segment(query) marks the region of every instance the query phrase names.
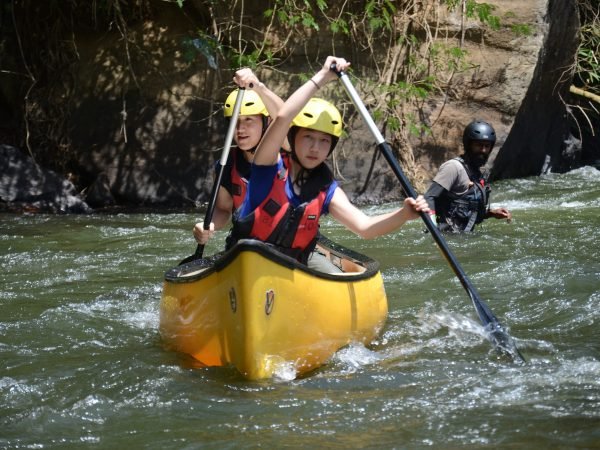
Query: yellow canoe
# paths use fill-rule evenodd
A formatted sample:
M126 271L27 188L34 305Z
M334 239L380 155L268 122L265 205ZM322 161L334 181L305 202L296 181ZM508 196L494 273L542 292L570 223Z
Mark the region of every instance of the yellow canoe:
M318 248L345 272L340 274L317 272L274 250L269 246L256 240L243 240L228 251L173 268L166 272L160 308L160 334L167 348L188 354L205 366L233 366L246 378L252 380L271 378L284 368L295 370L296 377L322 365L340 348L353 342L367 344L379 335L387 315L387 300L378 262L321 237Z

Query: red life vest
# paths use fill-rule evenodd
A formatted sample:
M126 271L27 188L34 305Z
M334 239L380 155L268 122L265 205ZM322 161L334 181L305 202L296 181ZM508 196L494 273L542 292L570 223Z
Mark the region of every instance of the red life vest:
M274 181L271 191L258 207L247 216L241 219L234 216L234 224L232 232L232 240L227 242L229 247L236 241L243 238L253 238L275 245L281 251L305 263L316 244L319 227L319 219L327 196L327 192L333 178L326 180L319 180L324 188L319 191L318 195L311 200L295 207L290 202L285 189L289 173L284 158L284 164L278 172Z
M231 175L231 193L233 201L233 211L237 210L242 204L247 192L248 179L242 176L238 169L237 161L237 157L244 158L243 151L236 147L235 152L232 156ZM287 157L288 152L282 149L280 152L285 159Z

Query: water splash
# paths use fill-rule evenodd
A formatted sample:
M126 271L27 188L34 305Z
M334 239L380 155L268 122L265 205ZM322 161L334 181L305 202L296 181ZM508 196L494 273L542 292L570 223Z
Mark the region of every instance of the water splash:
M332 357L332 361L341 367L341 372L345 374L354 373L364 367L370 365L375 364L382 360L383 356L376 352L367 348L363 345L358 343L353 343L341 349Z

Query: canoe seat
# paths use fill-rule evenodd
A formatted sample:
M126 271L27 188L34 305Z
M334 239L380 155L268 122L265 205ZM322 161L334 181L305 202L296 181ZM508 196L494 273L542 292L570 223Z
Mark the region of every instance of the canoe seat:
M342 273L332 272L332 274L343 276L346 275L354 275L358 273L364 273L367 269L356 261L347 257L347 256L340 253L335 252L328 248L320 246L318 246L317 251L327 258L331 263L337 267L342 270Z

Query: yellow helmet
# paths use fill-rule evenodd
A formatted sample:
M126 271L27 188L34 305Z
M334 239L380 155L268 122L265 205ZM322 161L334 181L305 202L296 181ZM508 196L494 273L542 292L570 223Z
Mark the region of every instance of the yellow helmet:
M265 116L270 116L263 102L260 97L255 91L247 89L244 93L242 104L240 110L240 115L254 115L261 114ZM233 114L234 105L236 100L239 89L236 89L230 93L225 102L224 107L224 117L231 117Z
M294 126L302 127L319 131L332 135L339 138L342 133L342 118L340 113L334 105L324 99L318 98L311 98L298 115L293 119L292 124Z

